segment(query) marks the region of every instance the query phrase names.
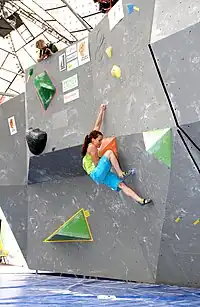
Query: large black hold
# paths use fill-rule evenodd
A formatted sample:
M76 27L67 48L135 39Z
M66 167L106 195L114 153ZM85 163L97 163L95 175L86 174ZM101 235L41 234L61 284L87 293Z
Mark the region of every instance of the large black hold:
M29 149L32 154L36 155L40 155L44 150L46 146L47 140L47 133L43 131L42 131L38 128L35 129L31 128L27 131L26 136L26 138Z

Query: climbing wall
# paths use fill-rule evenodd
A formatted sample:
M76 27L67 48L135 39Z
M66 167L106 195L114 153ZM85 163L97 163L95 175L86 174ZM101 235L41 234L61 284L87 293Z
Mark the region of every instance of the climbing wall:
M79 43L66 50L62 50L43 62L26 70L26 129L39 129L47 134L47 141L44 151L39 155L34 155L27 147L28 169L26 180L22 182L27 196L23 197L28 209L27 243L27 258L29 268L80 275L93 276L154 283L167 283L194 286L199 286L199 249L200 213L198 208L200 163L199 156L200 142L198 73L199 57L198 53L199 45L197 37L199 33L198 16L194 13L200 6L195 0L186 5L179 2L153 1L136 0L131 9L130 2L123 0L121 10L123 14L114 28L110 31L112 10L90 34L88 38L89 54L77 58L76 50L82 52L83 45ZM122 194L110 190L106 187L97 185L84 173L81 163L80 151L84 136L92 130L100 103L106 103L107 107L103 129L106 136L115 136L120 163L123 169L136 168L136 175L128 178L127 183L139 194L153 199L153 204L143 208ZM180 13L180 23L173 27L168 27L170 14L173 15L174 6ZM114 64L121 69L121 78L116 78L110 74ZM22 162L26 174L26 154L17 167L21 167ZM108 57L105 51L108 47L112 47L112 56ZM22 203L21 198L15 198L15 204ZM20 148L25 150L25 137ZM12 219L19 223L13 212ZM166 15L162 12L167 4ZM79 216L80 209L83 215Z
M10 100L0 106L0 150L0 206L4 213L13 233L24 256L26 257L27 253L27 221L28 217L27 196L27 191L26 187L27 183L27 162L26 164L27 157L25 139L25 98L23 93L17 97Z

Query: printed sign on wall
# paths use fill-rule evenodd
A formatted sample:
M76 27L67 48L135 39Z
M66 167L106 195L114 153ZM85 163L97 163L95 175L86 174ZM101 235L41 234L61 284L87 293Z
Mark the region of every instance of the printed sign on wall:
M79 98L79 89L77 89L64 95L64 103L67 103L75 100Z
M74 59L74 60L68 63L67 64L67 71L70 71L78 67L79 66L78 63L78 59Z
M66 79L67 80L62 81L63 92L69 91L69 90L73 89L78 86L78 75L76 74L74 75L73 76Z
M78 55L76 51L75 53L73 53L69 55L67 55L67 62L69 62L77 58Z
M13 135L17 133L17 129L15 119L13 115L12 117L8 118L8 123L10 131L10 134Z
M111 9L108 13L108 15L110 30L112 30L120 21L120 20L124 18L123 4L122 1L123 0L119 0Z
M62 71L66 70L66 54L65 53L59 56L59 70Z
M77 46L78 45L74 44L70 46L66 49L66 55L68 56L73 53L77 52Z
M89 45L88 38L86 38L84 39L79 42L78 43L78 48L77 46L78 52L78 59L79 65L82 65L90 61Z

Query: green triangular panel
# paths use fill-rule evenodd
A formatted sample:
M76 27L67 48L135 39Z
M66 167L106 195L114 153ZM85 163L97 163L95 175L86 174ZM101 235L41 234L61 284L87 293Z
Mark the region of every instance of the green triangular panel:
M46 239L46 241L55 241L53 242L60 241L79 240L90 240L92 239L86 219L84 214L84 210L81 210L71 218L68 221L64 223L62 227L57 230L54 234Z
M34 85L38 95L45 110L47 110L48 107L56 91L56 90L52 82L47 73L48 72L44 72L39 75L36 76L34 80Z
M150 148L148 152L154 155L159 161L163 162L166 166L171 167L172 151L172 133L170 129L166 134L163 135L161 139L158 140L154 146Z
M150 148L155 145L157 141L162 138L162 136L166 134L170 129L171 128L168 128L164 129L159 129L151 131L143 132L143 138L146 150L147 151L149 151Z

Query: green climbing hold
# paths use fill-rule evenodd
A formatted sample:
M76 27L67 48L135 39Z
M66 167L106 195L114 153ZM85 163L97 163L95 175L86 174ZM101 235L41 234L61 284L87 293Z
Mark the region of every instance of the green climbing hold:
M87 221L87 216L85 213L84 209L81 209L58 229L51 235L49 237L44 240L44 242L70 242L74 241L78 242L83 241L93 241L93 240L89 225Z
M29 76L32 76L33 74L33 69L32 67L29 71Z
M56 89L53 84L46 71L36 76L34 80L34 85L36 89L38 95L40 99L44 109L47 110L51 101L52 100L55 93L56 93Z
M172 151L172 134L171 129L167 128L168 129L156 130L148 132L144 132L143 134L145 146L147 151L153 155L160 161L166 165L166 166L171 167Z

